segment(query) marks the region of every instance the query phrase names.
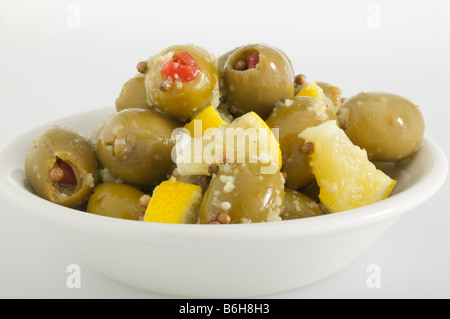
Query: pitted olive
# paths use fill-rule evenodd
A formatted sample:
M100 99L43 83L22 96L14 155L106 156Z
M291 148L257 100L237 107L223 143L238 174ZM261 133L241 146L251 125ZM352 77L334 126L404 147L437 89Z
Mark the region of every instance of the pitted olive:
M251 44L239 48L232 53L226 61L223 73L225 98L231 112L242 115L250 111L254 111L265 120L271 113L277 102L294 97L294 72L290 61L283 52L278 49L262 44Z
M157 108L168 115L183 121L191 119L198 113L212 104L215 108L219 103L220 95L220 74L215 56L211 54L201 47L192 45L175 45L165 49L158 54L148 59L145 71L145 82L148 104Z
M156 185L166 178L173 164L171 153L174 143L171 138L172 133L180 124L154 110L134 109L125 109L109 118L100 130L97 143L97 150L100 162L104 168L108 169L110 174L131 185L143 187L150 187Z
M32 143L25 160L25 173L30 184L39 196L58 204L73 208L81 208L86 202L93 188L99 179L99 167L94 147L89 140L72 130L68 128L56 126L46 131L37 137Z

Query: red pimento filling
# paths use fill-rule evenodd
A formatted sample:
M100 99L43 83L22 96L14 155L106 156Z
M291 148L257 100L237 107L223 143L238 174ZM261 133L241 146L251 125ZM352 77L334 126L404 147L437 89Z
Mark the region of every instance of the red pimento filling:
M50 173L50 177L53 182L58 183L60 187L65 188L72 189L76 187L77 185L77 180L74 172L71 166L62 160L58 159L55 166L51 171Z
M194 80L201 72L197 62L188 52L180 52L182 53L175 54L172 59L167 62L161 70L164 75L171 78L175 81L188 82Z
M246 58L243 57L238 59L233 66L233 70L243 71L255 68L259 62L259 55L260 54L256 53L255 54L251 54L245 57Z
M256 66L259 62L259 55L257 54L252 54L246 57L247 63L247 69L251 69L256 67Z

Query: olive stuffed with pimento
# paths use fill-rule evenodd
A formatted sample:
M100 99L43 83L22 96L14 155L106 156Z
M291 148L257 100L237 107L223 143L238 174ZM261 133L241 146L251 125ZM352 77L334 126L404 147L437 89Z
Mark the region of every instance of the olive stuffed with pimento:
M162 112L177 119L185 121L191 119L202 110L211 105L218 106L220 97L220 73L217 66L217 62L215 57L202 47L191 45L175 45L165 49L159 53L151 57L146 61L138 63L138 70L145 75L145 85L148 104L158 109Z

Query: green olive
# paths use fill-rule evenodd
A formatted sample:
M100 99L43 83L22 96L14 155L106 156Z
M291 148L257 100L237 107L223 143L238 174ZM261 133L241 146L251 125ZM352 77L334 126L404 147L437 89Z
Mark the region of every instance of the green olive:
M191 119L198 113L210 105L218 106L220 98L220 83L221 77L217 65L216 58L202 47L191 45L175 45L165 49L157 55L150 57L147 63L148 66L145 75L145 82L148 105L156 107L168 115L183 121ZM196 78L184 81L181 76L177 73L168 76L162 71L174 61L178 61L177 55L185 53L189 54L194 59L196 64L193 68L198 68L198 72L194 69L185 72L195 72Z
M68 128L56 126L46 131L34 139L25 159L25 170L26 176L30 184L38 196L58 204L69 207L78 209L83 207L87 200L93 188L99 180L99 167L94 147L90 141L76 132Z
M139 220L140 216L146 211L139 203L140 198L146 194L134 187L126 184L118 183L99 183L94 189L92 194L89 199L86 211L90 213L110 217L133 220Z
M97 148L99 159L103 167L108 170L110 174L131 185L142 187L149 187L157 185L166 178L173 164L171 153L174 143L171 139L172 133L180 124L154 110L134 109L126 109L111 116L102 127L98 135Z
M319 204L312 199L308 196L304 194L299 191L289 188L285 188L284 206L283 211L281 214L281 218L284 220L288 220L323 215L324 213Z
M306 195L317 203L320 203L319 195L320 191L320 188L315 178L311 181L311 182L297 190Z
M239 48L232 53L226 62L223 73L224 94L228 105L232 113L239 114L244 114L251 111L255 112L264 119L271 113L278 101L294 97L294 72L290 61L283 52L278 49L262 44L251 44Z
M260 165L254 164L236 164L228 163L222 165L219 172L213 177L207 190L203 198L199 213L200 223L205 224L210 222L210 215L224 212L228 213L231 218L230 223L242 223L265 222L276 221L281 220L280 215L283 206L284 194L284 180L280 172L272 174L262 174Z
M422 143L425 127L423 115L417 106L406 98L394 94L383 92L363 92L351 97L344 102L338 113L339 122L352 142L367 151L369 159L373 161L396 161L404 159L417 151L420 147Z
M217 60L219 72L223 72L226 64L226 62L231 55L232 54L238 49L241 47L237 47L235 48L230 50L219 56Z
M267 125L273 129L278 129L280 148L282 153L285 158L285 163L283 169L287 172L286 185L295 189L307 185L314 177L310 165L310 158L307 150L303 149L304 140L297 135L309 127L316 126L328 120L337 120L335 113L327 107L325 103L321 100L305 96L299 96L288 100L278 106L266 120Z
M118 97L115 102L116 110L119 111L129 108L138 108L147 109L150 107L147 103L146 93L145 89L144 76L138 75L129 80L124 84L120 93Z

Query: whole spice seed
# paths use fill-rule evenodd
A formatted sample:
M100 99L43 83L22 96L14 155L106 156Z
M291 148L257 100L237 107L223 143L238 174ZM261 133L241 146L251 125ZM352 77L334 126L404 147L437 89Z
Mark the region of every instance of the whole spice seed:
M158 86L159 88L162 92L166 92L170 90L173 86L173 80L169 77L164 80L160 82Z
M295 83L299 85L301 85L305 84L307 79L306 80L306 76L302 74L299 74L295 76Z
M218 215L218 221L222 224L229 224L231 221L231 217L227 212L223 212Z
M51 169L50 174L50 180L53 182L57 183L64 179L64 170L59 167L55 167Z
M147 62L143 61L142 61L137 64L137 71L140 73L145 74L146 72L148 67Z
M147 194L143 195L142 195L139 200L139 205L144 208L147 208L150 200L151 198L151 196Z
M231 221L231 216L226 212L225 211L221 212L220 213L215 211L216 212L209 213L207 217L207 220L209 224L229 224Z
M309 155L313 153L314 151L314 144L311 142L305 142L302 146L301 148L304 153Z
M208 168L208 173L211 175L217 174L219 171L219 166L216 164L210 164Z
M207 219L208 223L211 224L218 223L218 213L216 212L212 212L208 214Z
M238 59L235 63L233 67L235 70L242 71L246 69L246 63L244 59Z

